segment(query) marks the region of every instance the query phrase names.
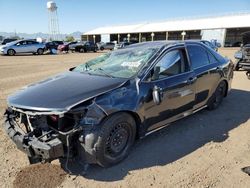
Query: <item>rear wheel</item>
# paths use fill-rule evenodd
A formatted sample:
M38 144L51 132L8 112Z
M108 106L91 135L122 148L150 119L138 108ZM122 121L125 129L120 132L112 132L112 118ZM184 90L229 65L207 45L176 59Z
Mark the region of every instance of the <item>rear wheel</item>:
M16 50L10 49L7 51L7 54L11 56L15 55L16 52L14 51Z
M38 56L39 55L42 55L44 51L42 48L39 48L37 51Z
M86 51L82 48L80 48L79 51L81 53L85 52Z
M125 158L126 158L133 144L135 139L136 129L136 124L133 118L133 117L126 113L120 113L112 116L105 121L102 126L100 132L96 145L96 152L97 160L100 165L104 167L108 167L112 165L116 164L123 160Z
M218 86L215 91L211 98L209 99L208 104L208 108L209 110L213 110L217 108L218 108L218 107L221 103L226 94L226 82L224 81L222 81Z

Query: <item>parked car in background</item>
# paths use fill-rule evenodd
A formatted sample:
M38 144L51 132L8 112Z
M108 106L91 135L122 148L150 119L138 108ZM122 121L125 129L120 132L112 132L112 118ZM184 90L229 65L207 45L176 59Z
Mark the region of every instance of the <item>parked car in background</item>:
M20 53L31 53L41 55L43 54L45 48L45 44L36 42L35 40L18 40L6 44L0 47L0 53L3 54L8 55L12 55L10 56Z
M114 50L120 49L132 44L135 44L131 42L121 42L116 44L115 45Z
M234 42L232 45L232 47L241 47L242 43L241 41L236 41L238 42Z
M75 44L78 42L75 41L73 42L67 42L63 44L60 44L57 49L58 50L62 52L64 51L67 52L69 51L69 45Z
M224 47L232 47L232 43L227 41L224 43Z
M1 44L4 45L10 42L12 42L17 40L19 39L7 38L3 40Z
M97 46L99 50L113 50L115 46L115 43L111 42L103 43L105 42L99 42L101 43L97 43Z
M91 51L96 52L98 48L97 45L90 41L83 41L79 42L75 43L77 44L73 44L69 45L69 50L71 50L73 52L87 52Z
M234 55L237 60L237 62L235 64L235 69L236 71L240 69L247 70L245 71L250 71L250 32L247 32L242 34L242 43L243 45L240 50L235 53L235 55Z
M57 50L57 49L59 45L63 45L65 43L62 41L49 41L51 42L46 42L45 45L46 46L45 49L46 51L49 50L51 51L52 49Z
M118 163L127 157L136 139L142 138L166 126L175 121L193 114L205 108L212 110L217 109L230 90L233 77L233 63L220 55L209 47L199 42L185 41L150 42L134 44L125 48L108 53L82 64L72 68L68 71L31 85L9 96L7 100L8 107L5 113L5 129L10 138L16 143L17 147L28 155L31 163L58 159L86 164L95 163L105 167L111 166Z

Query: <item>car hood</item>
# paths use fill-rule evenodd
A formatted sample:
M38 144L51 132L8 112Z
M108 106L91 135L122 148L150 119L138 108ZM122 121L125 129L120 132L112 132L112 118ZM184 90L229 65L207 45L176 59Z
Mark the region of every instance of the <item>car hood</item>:
M28 86L8 97L8 105L13 107L25 109L29 110L46 111L67 111L74 106L106 92L107 92L120 86L128 80L124 79L104 77L104 76L91 75L83 73L75 72L66 72L55 76Z

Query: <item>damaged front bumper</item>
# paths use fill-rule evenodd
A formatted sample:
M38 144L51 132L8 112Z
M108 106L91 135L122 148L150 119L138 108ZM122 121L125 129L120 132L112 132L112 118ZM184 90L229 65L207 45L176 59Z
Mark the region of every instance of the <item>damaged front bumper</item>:
M34 158L47 161L50 161L57 158L65 156L64 155L64 153L63 144L57 136L55 136L52 138L45 140L40 139L31 134L25 134L20 130L16 127L15 123L11 117L11 115L7 110L5 114L4 127L6 132L16 145L18 149L24 152L28 155L29 158Z
M56 159L75 159L79 160L83 163L96 163L95 147L95 142L97 141L99 126L92 124L97 121L95 117L92 116L92 118L84 116L77 121L70 121L78 114L78 111L72 111L75 115L70 116L70 114L58 115L58 119L53 113L36 112L26 111L22 109L17 109L13 107L9 107L6 111L4 117L4 126L5 130L8 135L16 145L18 149L27 154L31 164L39 162L49 162ZM102 110L98 110L93 104L88 109L89 115L95 112L98 113L98 117L102 117L106 114L101 114ZM55 118L53 123L51 122L51 118ZM73 125L68 128L66 127L69 125ZM63 126L66 129L62 129Z

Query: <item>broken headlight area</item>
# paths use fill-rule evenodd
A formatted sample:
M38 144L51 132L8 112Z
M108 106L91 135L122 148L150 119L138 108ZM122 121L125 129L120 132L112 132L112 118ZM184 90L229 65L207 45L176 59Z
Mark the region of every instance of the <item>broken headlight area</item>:
M85 162L95 163L95 156L94 143L96 140L98 135L96 130L100 126L97 126L106 115L96 104L92 104L86 107L78 107L66 112L44 112L30 111L13 107L9 107L6 111L5 116L5 129L10 138L14 141L18 148L27 154L31 163L34 163L42 161L51 161L58 158L62 159L79 158Z
M27 154L29 158L31 163L43 161L50 161L54 159L74 156L76 153L73 152L75 143L79 136L82 130L78 123L83 114L72 114L68 113L62 114L47 114L29 112L22 110L18 109L14 109L8 108L5 114L5 129L10 138L14 141L18 148Z

